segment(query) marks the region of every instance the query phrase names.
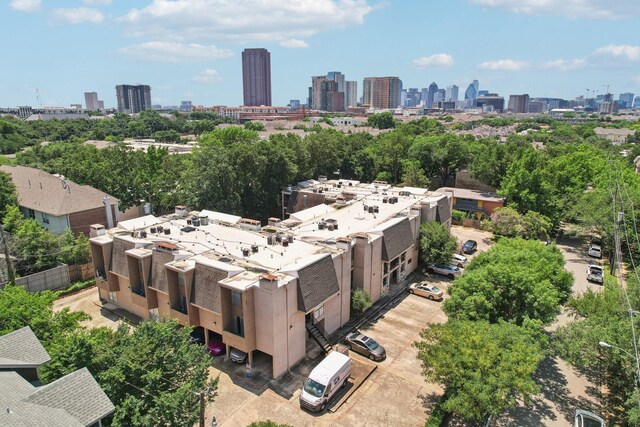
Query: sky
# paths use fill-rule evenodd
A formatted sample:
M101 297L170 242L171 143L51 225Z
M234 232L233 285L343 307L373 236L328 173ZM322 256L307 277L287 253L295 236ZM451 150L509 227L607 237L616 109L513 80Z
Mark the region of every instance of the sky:
M154 104L179 105L184 99L203 106L242 104L241 51L246 48L265 47L271 52L272 97L274 105L287 105L292 98L305 101L312 76L340 70L348 80L356 80L361 97L363 77L399 76L405 88L423 88L435 81L441 89L453 84L459 85L461 98L472 79L479 79L480 89L505 95L527 93L532 96L567 98L605 93L640 92L640 0L3 0L0 4L0 27L4 36L0 66L0 106L38 105L37 88L42 106L63 106L84 103L84 92L95 91L108 108L116 106L116 84L149 84Z

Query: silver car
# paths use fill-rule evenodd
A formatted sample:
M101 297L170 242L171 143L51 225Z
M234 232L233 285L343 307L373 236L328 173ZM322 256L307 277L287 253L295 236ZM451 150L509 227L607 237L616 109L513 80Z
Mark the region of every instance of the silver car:
M427 268L427 273L436 273L441 275L446 276L452 279L462 274L461 270L457 266L451 265L446 265L430 264Z
M606 427L603 419L599 416L591 412L579 409L577 409L575 414L574 421L574 427Z

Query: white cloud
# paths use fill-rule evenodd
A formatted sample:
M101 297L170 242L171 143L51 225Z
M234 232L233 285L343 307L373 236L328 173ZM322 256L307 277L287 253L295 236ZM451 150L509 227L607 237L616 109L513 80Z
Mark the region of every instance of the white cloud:
M110 4L111 2L111 0L81 0L83 4L91 6L105 6Z
M622 45L609 45L597 49L594 53L594 55L599 56L610 56L618 58L622 57L632 61L636 61L640 60L640 46Z
M412 65L417 68L422 69L440 67L449 67L454 64L454 60L452 56L448 54L442 53L429 56L424 56L413 60Z
M41 6L41 0L10 0L9 7L13 10L23 12L34 12L39 10Z
M519 61L511 59L503 59L501 60L492 61L488 61L481 63L478 67L479 69L490 70L515 71L519 71L527 67L528 63L525 61Z
M93 23L101 23L104 19L104 15L100 10L93 8L79 7L81 8L66 8L56 9L52 12L54 17L57 22L70 24Z
M584 67L587 65L587 61L584 59L577 59L569 60L557 59L559 60L548 61L543 64L541 68L550 69L556 69L562 71L566 71L579 69Z
M254 42L283 41L293 38L304 38L322 31L332 30L362 24L366 15L375 9L365 0L245 0L239 1L217 0L152 0L148 6L139 9L133 8L118 20L126 25L127 32L134 36L163 40L183 41L222 40L237 42Z
M617 0L613 1L607 0L468 0L469 2L487 7L498 8L503 8L515 13L533 15L551 15L562 16L575 19L600 19L613 20L629 18L636 16L640 16L640 2L637 0Z
M191 79L194 81L207 84L212 83L216 83L222 80L221 76L220 76L218 71L214 69L206 69L206 70L195 76Z
M155 41L151 41L140 44L129 46L119 49L120 53L133 58L146 61L163 62L173 62L196 61L226 58L234 55L231 50L219 48L213 45L187 44L173 42Z
M301 40L292 38L290 39L284 40L279 43L280 46L286 48L307 48L309 47L308 43L303 40Z

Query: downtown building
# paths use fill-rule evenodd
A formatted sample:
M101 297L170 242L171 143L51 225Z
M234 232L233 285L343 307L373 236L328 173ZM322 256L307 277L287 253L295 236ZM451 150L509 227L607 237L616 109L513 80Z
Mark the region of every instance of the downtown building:
M510 95L508 103L508 111L515 113L529 113L529 94L524 94L522 95Z
M397 77L366 77L363 82L363 105L372 109L395 109L400 105L402 89L402 81Z
M116 85L116 92L118 112L123 113L133 114L152 109L150 90L152 89L147 85Z
M426 221L439 221L449 228L451 221L451 195L431 192L418 188L396 188L381 182L366 184L348 180L330 181L320 177L283 190L287 205L293 204L285 219L271 218L264 228L259 221L212 211L189 212L185 207L177 206L174 214L163 217L148 216L120 222L116 228L106 230L100 225L94 225L90 241L99 296L144 319L174 318L203 332L206 341L217 340L225 343L228 357L231 347L247 352L252 366L256 358L271 368L271 377L277 378L304 358L313 333L328 338L351 319L351 294L356 288L367 291L374 302L390 292L401 290L407 276L418 267L419 226Z
M252 49L245 49L242 53L243 91L243 101L245 106L272 106L271 85L270 58L270 53L267 49L261 48L254 48Z

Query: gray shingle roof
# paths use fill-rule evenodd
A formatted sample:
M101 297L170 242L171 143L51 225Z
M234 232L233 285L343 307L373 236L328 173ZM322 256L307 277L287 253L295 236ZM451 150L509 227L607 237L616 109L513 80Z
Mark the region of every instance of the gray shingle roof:
M329 254L315 262L303 268L298 271L298 293L297 297L298 303L298 310L302 311L306 313L314 308L339 291L339 286L332 258Z
M196 263L194 278L191 294L191 303L212 311L217 313L221 313L221 299L219 281L229 276L228 273L211 267Z
M103 199L105 193L89 186L80 185L68 180L63 182L60 178L38 169L21 166L0 166L0 170L10 174L17 191L20 206L56 216L85 211L97 208L104 208ZM110 197L112 205L116 203L117 199Z
M166 269L165 264L174 260L173 254L156 250L153 250L152 255L151 270L151 274L149 286L153 288L164 292L168 292L168 284L166 278Z
M85 426L91 425L114 411L115 407L86 368L84 368L65 376L49 384L39 388L27 398L26 402L32 403L50 408L61 409L68 413Z
M110 270L115 273L121 276L129 277L127 256L125 251L135 248L135 244L131 242L115 237L113 239L111 265Z
M383 231L383 238L382 259L385 261L390 261L399 255L414 243L411 227L409 220L406 218Z
M29 367L38 367L50 361L50 357L35 335L29 327L24 327L0 337L0 368L8 368L15 369Z

